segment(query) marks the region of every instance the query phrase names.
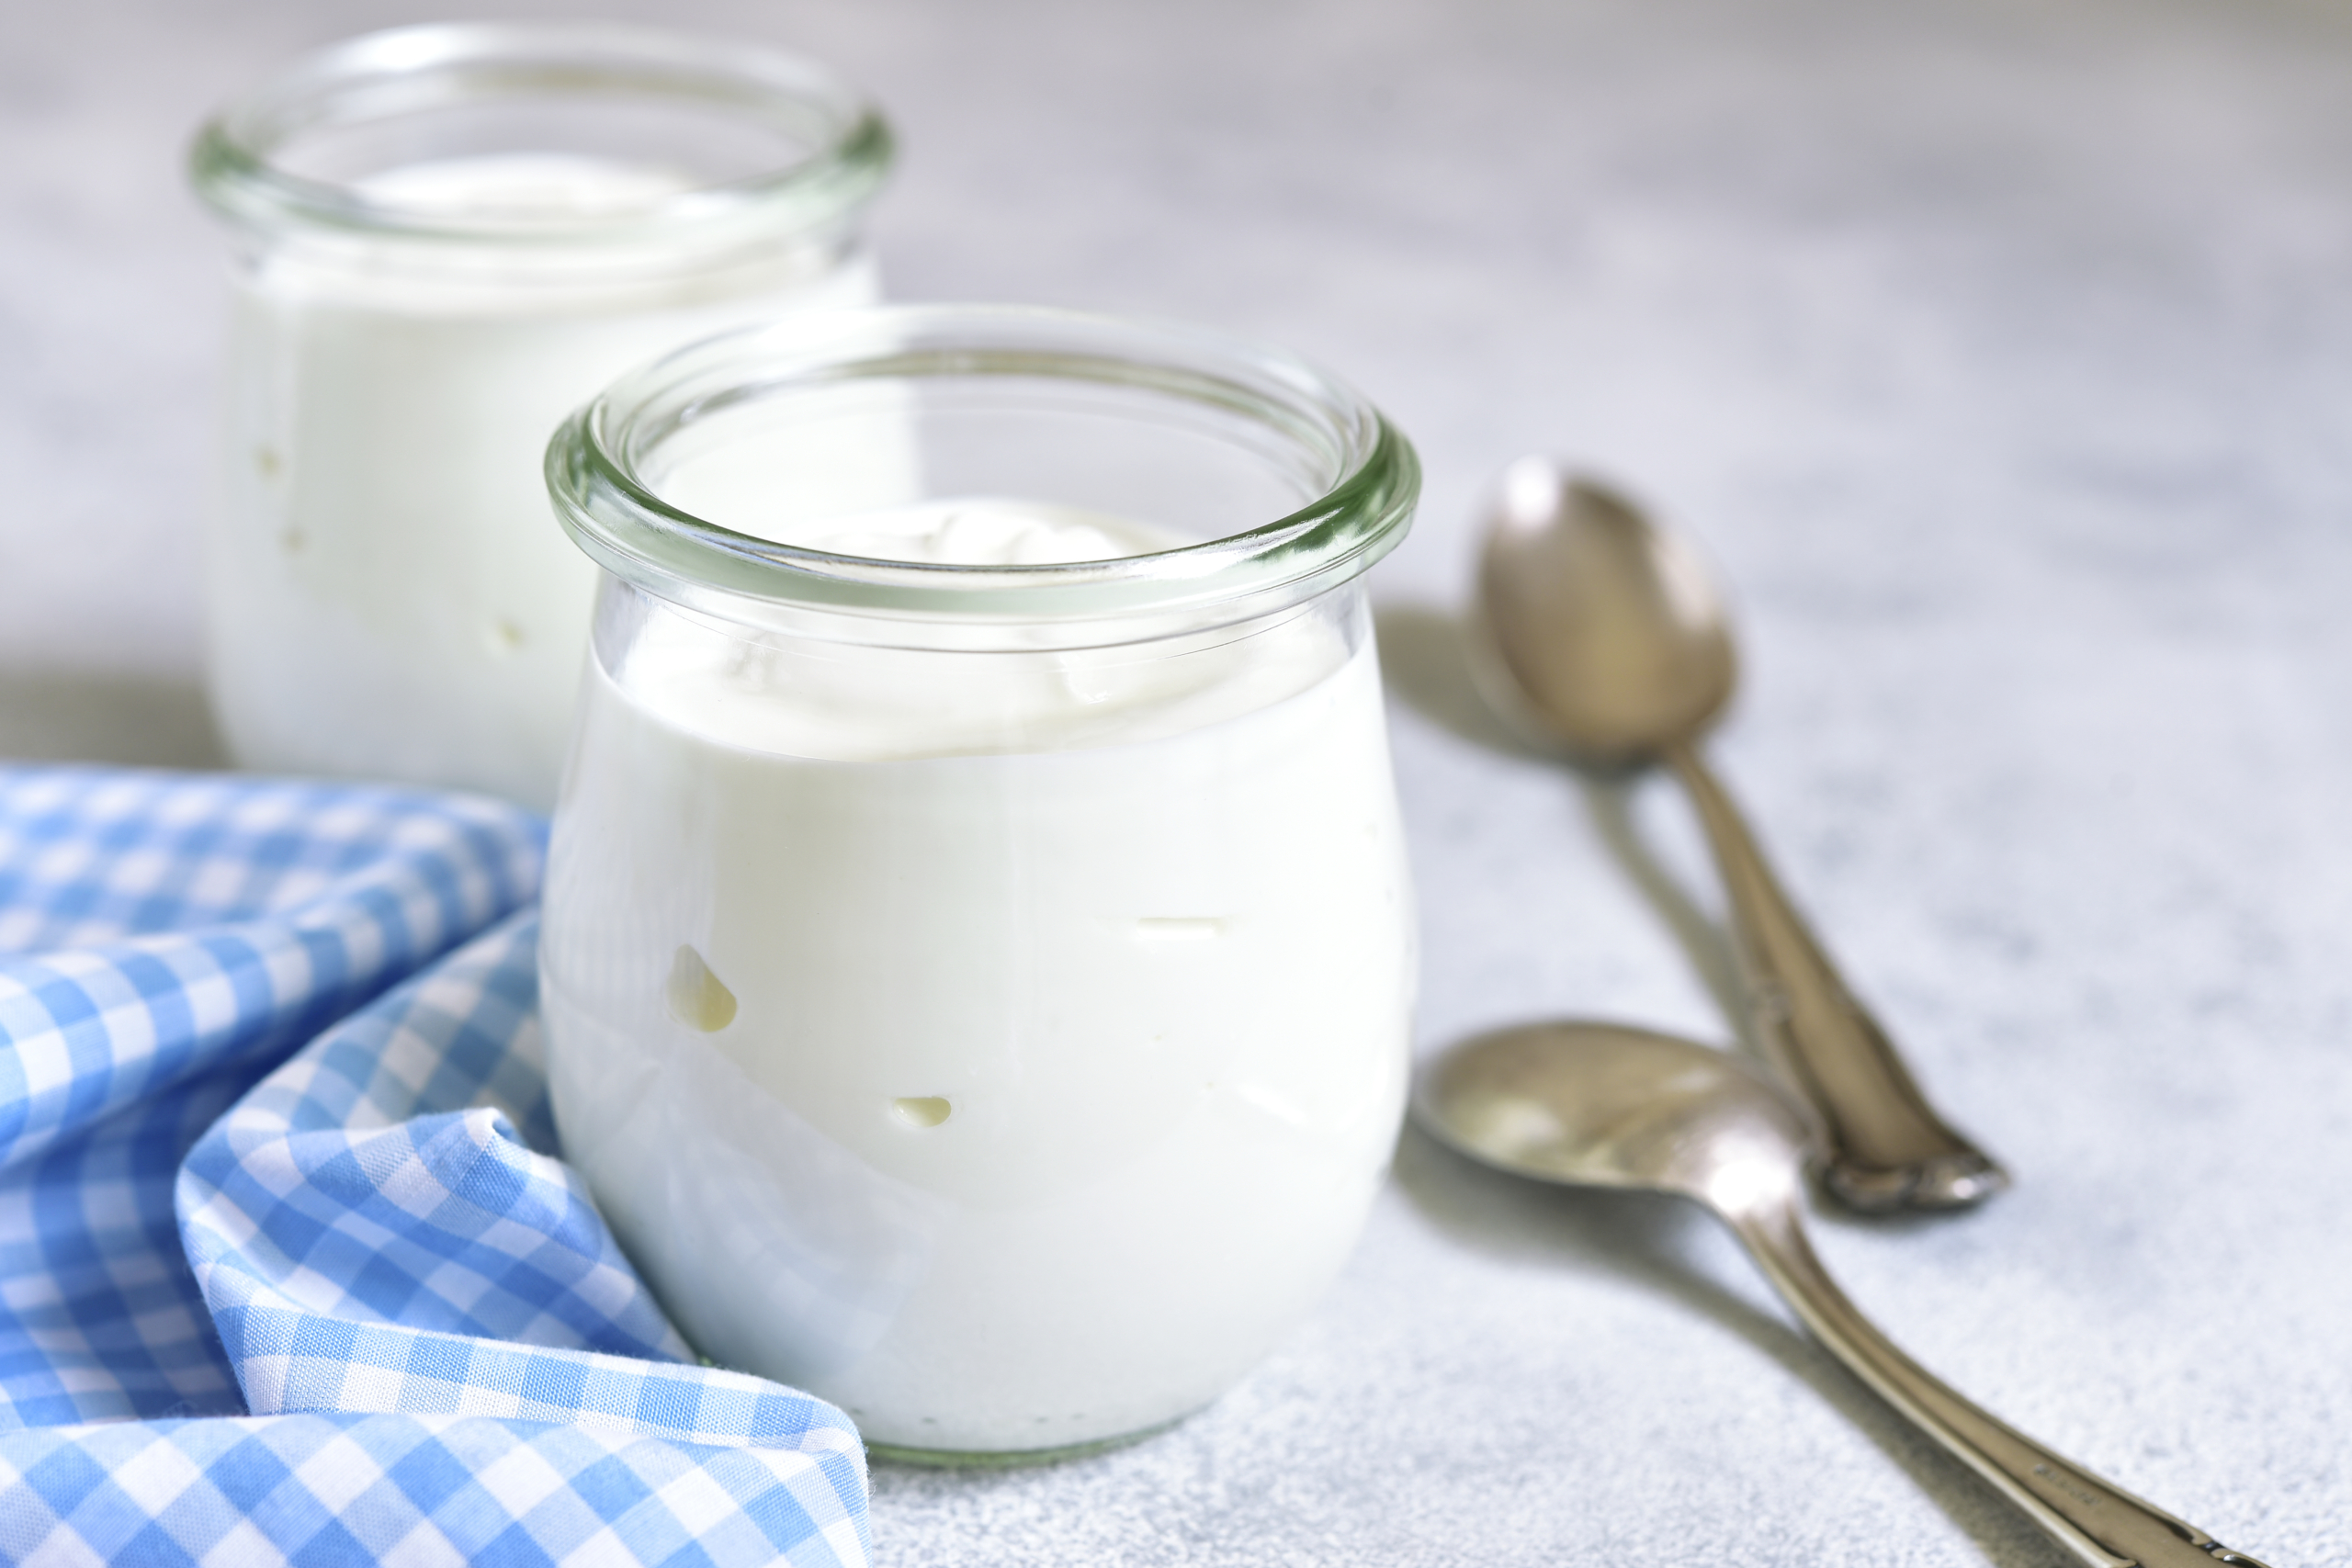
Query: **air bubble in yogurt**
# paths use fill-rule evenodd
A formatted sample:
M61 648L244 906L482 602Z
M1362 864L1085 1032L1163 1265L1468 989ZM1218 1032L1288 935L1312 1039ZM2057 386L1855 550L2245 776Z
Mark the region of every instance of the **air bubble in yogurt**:
M714 1032L727 1027L735 1018L738 1007L735 996L711 971L699 953L690 945L677 947L665 987L669 1013L679 1021L700 1032Z

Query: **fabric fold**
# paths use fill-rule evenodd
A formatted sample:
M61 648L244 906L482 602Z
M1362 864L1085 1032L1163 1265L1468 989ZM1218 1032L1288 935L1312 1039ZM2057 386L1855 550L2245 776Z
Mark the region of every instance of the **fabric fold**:
M91 769L0 768L0 1558L14 1561L863 1563L868 1556L864 1452L847 1418L817 1399L762 1380L699 1365L619 1250L580 1179L560 1159L539 1052L535 952L542 824L498 804L406 791Z

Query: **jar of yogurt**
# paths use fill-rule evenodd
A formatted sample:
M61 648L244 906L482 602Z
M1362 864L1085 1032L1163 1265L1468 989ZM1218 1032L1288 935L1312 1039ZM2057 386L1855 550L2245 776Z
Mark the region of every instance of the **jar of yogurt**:
M611 26L503 24L412 27L348 41L301 61L203 128L191 155L194 184L232 233L236 289L221 472L209 552L209 694L232 756L248 768L408 779L491 791L543 808L551 802L586 641L594 573L549 520L538 465L548 434L571 410L628 367L677 344L785 311L872 302L876 286L858 222L890 159L888 130L863 98L809 62L763 49Z
M1415 952L1409 891L1361 574L1401 538L1419 490L1412 451L1363 399L1289 355L1185 331L1046 311L933 307L849 312L713 340L654 363L573 416L548 451L548 480L565 528L603 570L590 665L555 826L541 948L541 997L562 1147L684 1333L714 1360L805 1386L848 1409L879 1451L937 1458L1057 1453L1148 1432L1209 1403L1263 1355L1340 1268L1387 1165L1403 1106Z

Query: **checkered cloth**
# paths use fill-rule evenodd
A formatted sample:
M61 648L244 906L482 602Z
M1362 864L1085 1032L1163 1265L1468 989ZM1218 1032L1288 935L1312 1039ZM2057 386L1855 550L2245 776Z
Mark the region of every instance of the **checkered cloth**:
M614 1243L578 1179L559 1160L539 1055L532 911L543 846L537 819L490 802L384 789L73 768L0 767L0 1562L33 1563L865 1563L868 1540L863 1451L846 1417L821 1402L758 1379L699 1367Z

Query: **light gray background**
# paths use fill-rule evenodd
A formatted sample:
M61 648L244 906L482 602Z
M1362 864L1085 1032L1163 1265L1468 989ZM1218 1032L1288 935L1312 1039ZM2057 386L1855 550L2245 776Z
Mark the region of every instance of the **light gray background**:
M1942 1102L2021 1174L2017 1190L1967 1218L1880 1226L1824 1217L1821 1249L1898 1340L2005 1416L2279 1568L2352 1562L2352 626L2339 611L2352 582L2352 6L2166 0L1371 0L1371 4L644 0L621 12L784 41L829 59L888 103L908 150L876 229L897 295L1026 299L1193 318L1290 342L1355 378L1420 445L1430 480L1419 531L1375 578L1425 931L1424 1049L1495 1024L1573 1011L1724 1035L1714 894L1679 804L1654 788L1597 789L1498 739L1463 686L1455 633L1482 488L1523 448L1597 464L1700 534L1736 585L1752 660L1720 755L1796 886ZM1409 1134L1363 1247L1319 1312L1227 1401L1169 1436L1112 1457L1017 1474L876 1473L876 1549L886 1564L2055 1564L2059 1557L1808 1344L1711 1224L1668 1204L1539 1191L1472 1171ZM0 753L204 762L214 754L198 696L197 538L221 311L218 243L180 186L183 137L202 110L305 45L438 9L404 4L4 3L0 71Z

